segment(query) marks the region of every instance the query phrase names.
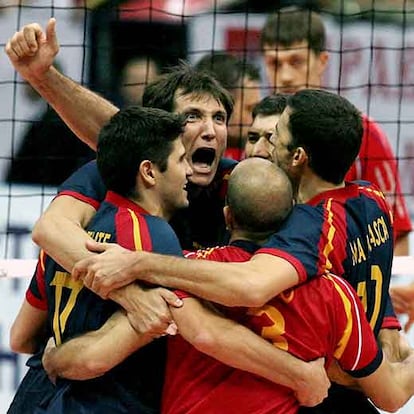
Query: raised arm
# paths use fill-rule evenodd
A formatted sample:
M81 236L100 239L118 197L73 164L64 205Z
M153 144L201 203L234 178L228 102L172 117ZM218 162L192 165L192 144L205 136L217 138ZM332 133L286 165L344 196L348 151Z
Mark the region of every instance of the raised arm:
M158 285L180 289L191 293L196 296L228 306L248 306L254 307L261 306L277 294L299 283L299 276L295 268L288 261L278 257L266 254L259 254L253 257L250 261L241 263L224 263L202 260L190 260L144 252L131 252L117 245L88 242L88 248L101 254L92 256L77 263L73 269L73 278L83 278L85 284L97 294L106 297L112 289L128 284L134 280L138 279ZM227 277L221 277L224 273Z
M60 73L52 66L55 57L59 51L59 46L56 34L56 21L53 17L48 23L45 32L37 22L25 26L19 31L7 42L5 50L16 71L52 106L74 133L84 142L92 148L96 150L97 137L101 128L119 109L103 98L78 84L69 78Z

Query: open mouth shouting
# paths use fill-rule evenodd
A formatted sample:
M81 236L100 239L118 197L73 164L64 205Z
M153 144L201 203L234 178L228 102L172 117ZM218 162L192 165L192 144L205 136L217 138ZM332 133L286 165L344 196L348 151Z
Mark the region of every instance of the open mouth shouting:
M207 147L201 147L196 150L193 154L191 159L192 163L193 173L204 174L210 174L212 171L212 167L214 163L216 157L216 153L215 149Z

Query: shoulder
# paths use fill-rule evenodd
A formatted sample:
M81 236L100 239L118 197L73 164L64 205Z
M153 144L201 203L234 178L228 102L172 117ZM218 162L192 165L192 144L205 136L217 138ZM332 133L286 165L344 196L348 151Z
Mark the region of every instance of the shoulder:
M237 161L232 159L226 158L221 158L221 159L218 166L217 173L219 176L224 177L229 174L231 173L231 172L235 167L238 163Z
M95 200L100 202L105 198L106 188L99 173L95 160L92 160L83 166L76 171L66 180L59 186L58 191L59 195L63 195L67 194L75 197Z
M186 254L186 257L192 259L201 259L213 261L226 262L243 262L251 259L252 253L240 247L236 246L217 246L211 248L201 249L194 252L190 252Z

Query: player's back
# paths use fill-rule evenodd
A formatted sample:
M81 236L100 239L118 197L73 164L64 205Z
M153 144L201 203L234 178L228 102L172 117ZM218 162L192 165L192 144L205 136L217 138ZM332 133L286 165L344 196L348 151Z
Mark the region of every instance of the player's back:
M335 356L345 369L366 375L376 369L381 360L381 356L361 305L349 284L341 278L331 275L324 275L309 282L281 294L262 307L252 309L219 307L221 312L230 318L249 327L259 335L304 360L312 360L322 356L327 357L327 365ZM166 381L163 398L163 414L193 414L216 413L237 414L294 414L298 412L299 405L292 391L249 373L232 368L196 350L193 346L178 335L170 339ZM193 258L230 262L248 260L259 246L246 241L236 241L230 246L200 251L189 256Z
M277 255L293 261L302 281L323 273L327 270L347 279L359 295L365 307L367 316L376 334L381 326L388 298L388 289L390 281L393 252L392 220L388 206L382 193L366 182L348 184L343 188L325 192L315 197L307 204L296 206L290 216L277 234L273 235L269 241L259 252Z

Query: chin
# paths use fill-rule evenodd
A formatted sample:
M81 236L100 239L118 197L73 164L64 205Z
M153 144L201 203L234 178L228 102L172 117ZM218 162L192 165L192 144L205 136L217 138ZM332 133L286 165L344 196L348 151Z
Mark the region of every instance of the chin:
M210 185L214 178L215 174L211 173L212 174L205 174L201 175L193 174L190 179L191 183L202 187L206 187L206 186Z

